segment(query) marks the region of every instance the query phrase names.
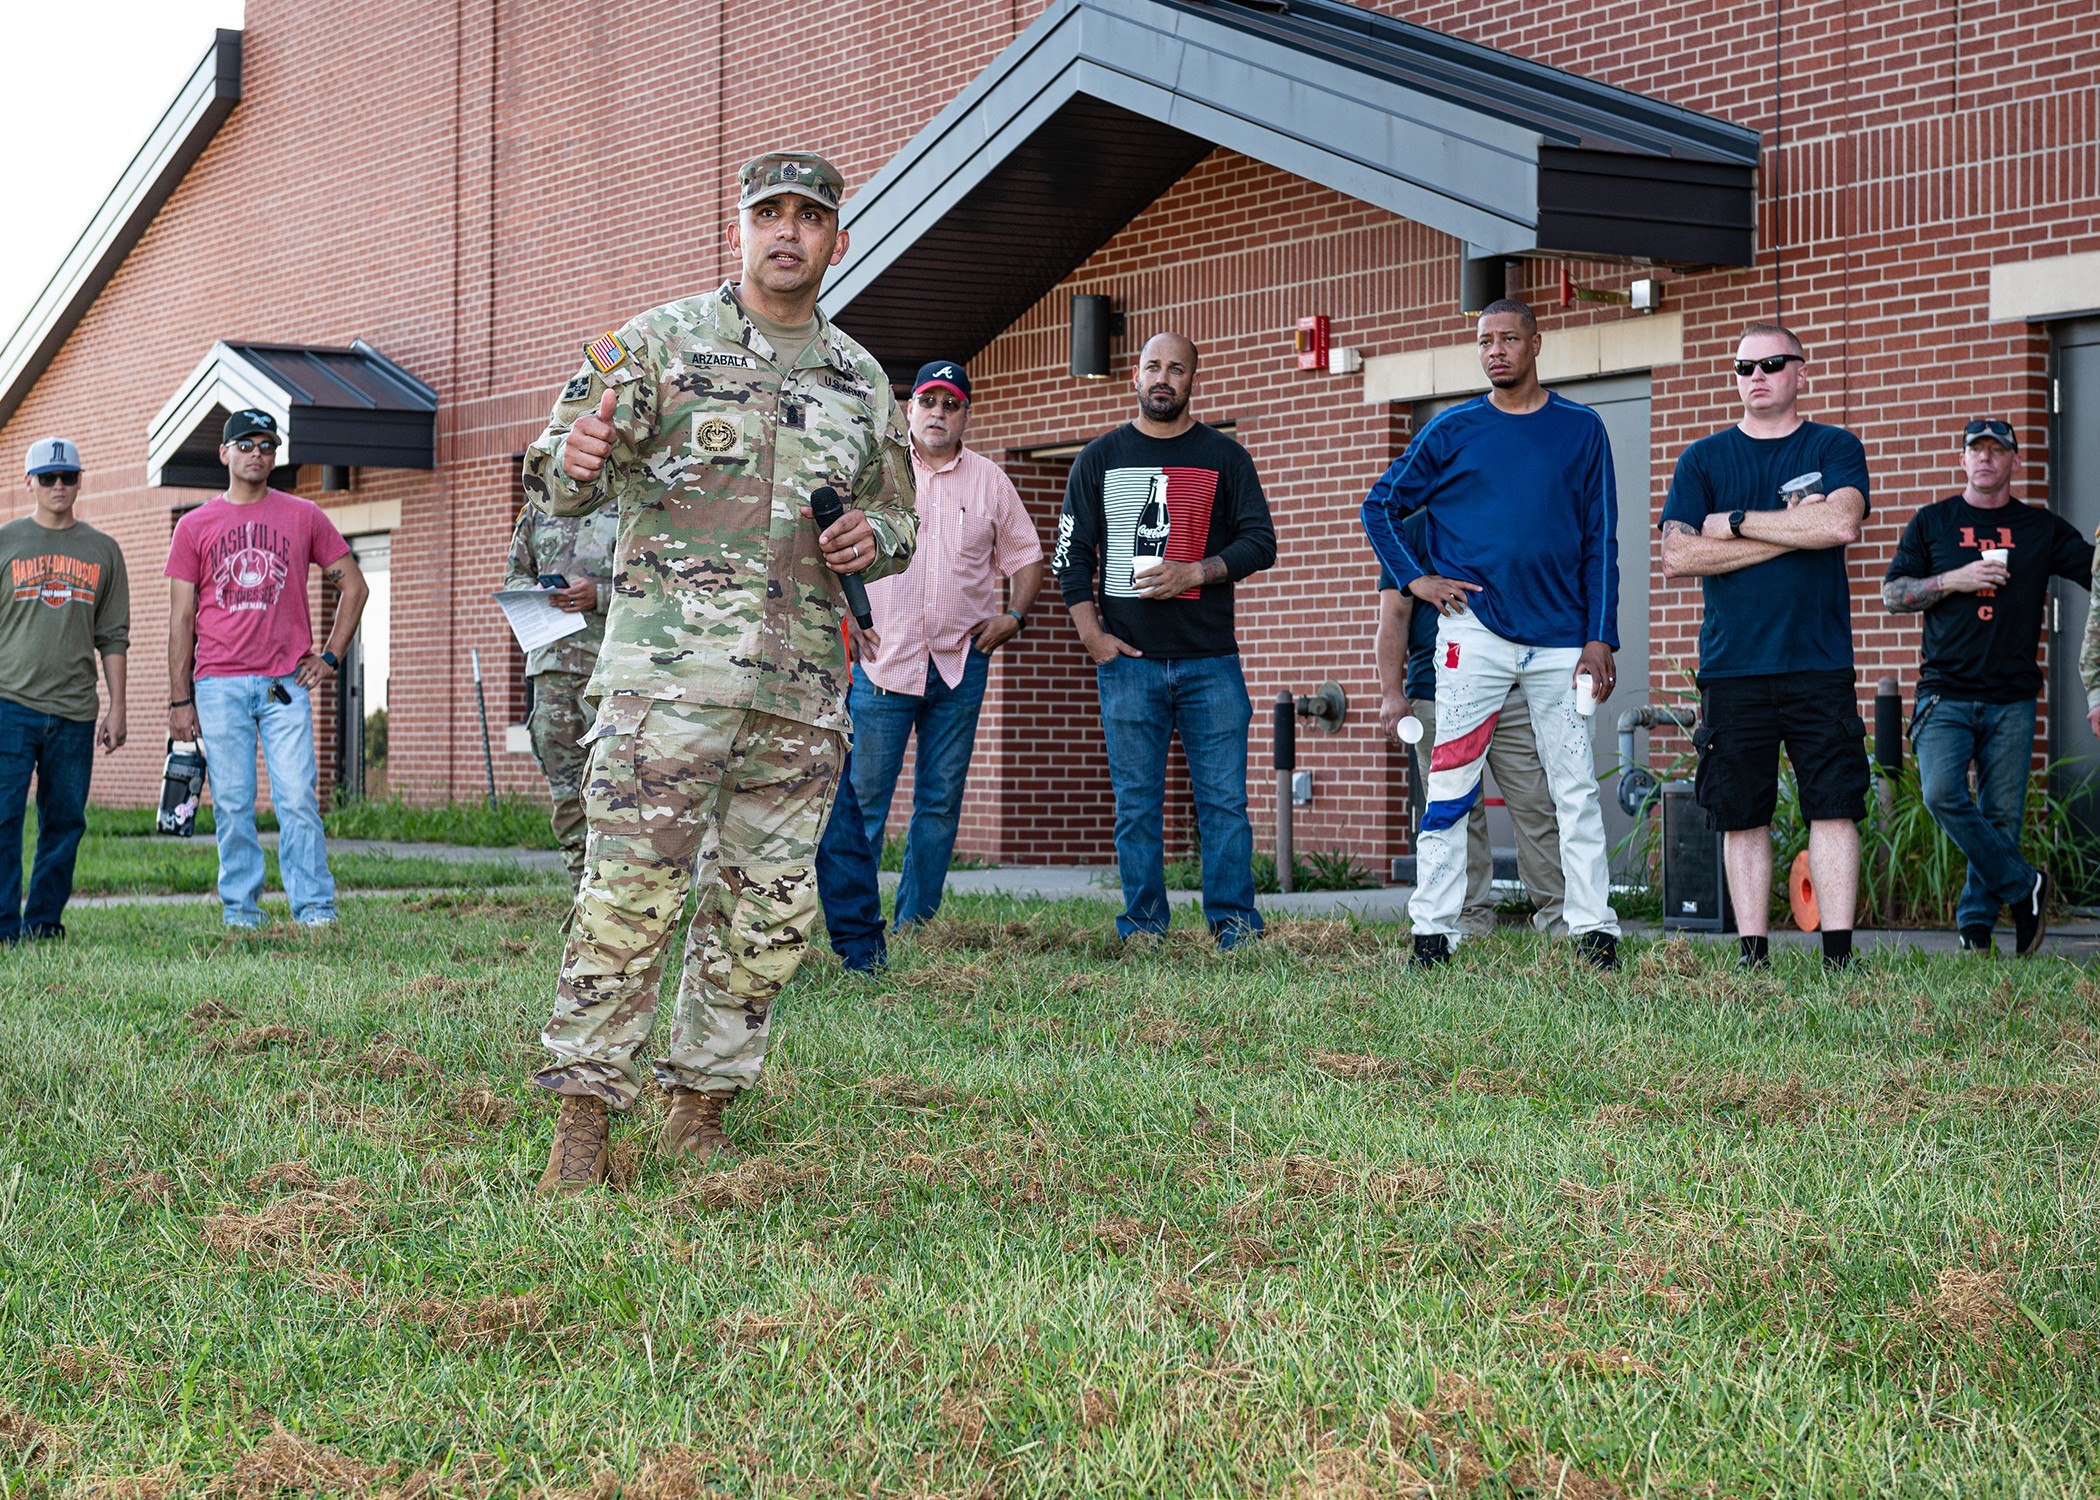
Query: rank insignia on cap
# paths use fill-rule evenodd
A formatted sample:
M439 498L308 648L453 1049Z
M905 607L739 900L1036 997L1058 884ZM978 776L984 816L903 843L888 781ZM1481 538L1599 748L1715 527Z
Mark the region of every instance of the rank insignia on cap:
M586 349L587 356L601 375L609 374L629 358L629 352L614 333L608 332L591 342Z

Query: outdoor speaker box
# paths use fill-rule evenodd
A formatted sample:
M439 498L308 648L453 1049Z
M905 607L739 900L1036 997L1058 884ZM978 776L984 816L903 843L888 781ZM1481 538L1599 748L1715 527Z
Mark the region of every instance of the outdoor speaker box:
M1661 789L1662 877L1663 928L1667 931L1727 932L1733 929L1732 912L1728 902L1722 835L1708 826L1706 815L1696 804L1691 780L1665 782Z

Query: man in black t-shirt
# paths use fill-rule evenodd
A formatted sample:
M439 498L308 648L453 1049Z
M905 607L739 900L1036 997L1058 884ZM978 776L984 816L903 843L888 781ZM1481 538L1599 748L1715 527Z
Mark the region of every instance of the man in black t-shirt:
M1197 817L1206 921L1222 950L1261 935L1263 921L1255 908L1246 784L1250 706L1234 635L1233 583L1274 563L1275 539L1268 506L1251 460L1240 444L1188 416L1198 352L1185 336L1162 332L1145 344L1133 380L1140 406L1136 420L1087 444L1069 474L1052 567L1083 645L1096 665L1103 728L1116 802L1115 841L1126 906L1116 925L1124 941L1163 936L1170 920L1164 880L1163 827L1166 758L1171 735L1181 736Z
M1870 502L1864 447L1847 429L1807 421L1796 410L1805 385L1805 352L1795 334L1774 323L1747 326L1732 364L1745 414L1739 423L1693 443L1678 461L1660 522L1664 575L1702 578L1705 609L1700 638L1697 800L1724 836L1727 877L1746 967L1766 965L1773 863L1770 827L1777 802L1779 749L1783 743L1795 773L1828 967L1850 966L1859 868L1858 821L1864 817L1869 774L1856 691L1845 547L1857 539Z
M1969 862L1956 918L1963 950L1988 952L2001 904L2011 908L2018 954L2033 954L2045 934L2050 878L2020 857L2020 838L2042 676L2037 654L2049 578L2062 577L2090 589L2095 547L2062 518L2012 497L2019 461L2018 437L2006 421L1983 419L1968 421L1961 438L1965 491L1919 510L1906 528L1883 585L1883 602L1892 613L1923 612L1923 659L1911 729L1925 804ZM1976 792L1969 792L1970 764L1976 767Z

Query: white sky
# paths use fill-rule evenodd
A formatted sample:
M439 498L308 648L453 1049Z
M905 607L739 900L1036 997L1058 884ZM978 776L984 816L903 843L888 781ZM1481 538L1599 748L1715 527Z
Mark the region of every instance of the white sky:
M244 0L71 0L67 3L9 4L0 87L0 149L0 204L5 204L5 231L0 233L0 341L11 333L208 47L215 27L241 28Z

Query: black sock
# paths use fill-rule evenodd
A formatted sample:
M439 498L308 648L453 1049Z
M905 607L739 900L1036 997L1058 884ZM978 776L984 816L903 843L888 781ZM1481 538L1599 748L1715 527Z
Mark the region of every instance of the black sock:
M1839 930L1824 930L1821 935L1823 957L1826 968L1839 969L1850 967L1853 961L1853 932L1849 929Z
M1753 936L1746 935L1739 938L1741 950L1741 961L1744 965L1761 967L1769 964L1769 938L1763 935Z

